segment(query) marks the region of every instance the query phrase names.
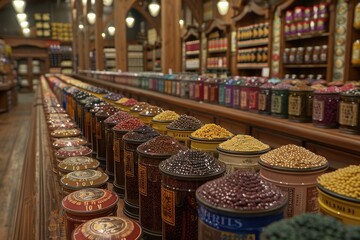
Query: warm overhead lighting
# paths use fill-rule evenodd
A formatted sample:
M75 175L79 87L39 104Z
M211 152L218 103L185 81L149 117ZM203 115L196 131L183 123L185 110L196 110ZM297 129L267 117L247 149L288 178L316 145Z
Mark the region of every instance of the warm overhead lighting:
M103 5L107 6L111 6L113 2L113 0L103 0Z
M183 28L184 24L184 20L182 19L180 19L179 22L180 27Z
M151 16L156 17L159 13L160 9L160 5L158 4L156 0L151 0L153 1L149 4L148 9L149 7L149 11L151 15Z
M24 12L26 6L26 2L22 0L16 0L12 1L12 4L14 8L17 13L21 13Z
M115 27L114 26L110 26L109 25L108 30L110 36L114 36L115 32Z
M84 8L85 6L86 8L87 0L82 0L82 4Z
M134 26L135 22L135 20L130 11L128 15L126 18L126 24L128 28L132 28Z
M81 31L82 30L84 29L84 25L83 24L79 24L78 27Z
M28 28L24 28L22 31L25 37L29 37L30 35L30 29Z
M20 23L24 21L26 21L27 17L28 16L24 13L19 13L15 16L17 16L18 23L19 21Z
M21 28L28 28L29 26L29 22L27 21L22 21L20 24Z
M104 40L106 36L106 35L107 34L103 33L101 35Z
M95 0L91 0L91 5L94 5L95 4Z
M223 16L227 14L229 9L229 2L226 0L219 0L217 4L217 8L220 15L224 15Z
M87 12L87 19L90 24L94 24L96 21L96 13L95 15L94 11L90 10L88 14Z

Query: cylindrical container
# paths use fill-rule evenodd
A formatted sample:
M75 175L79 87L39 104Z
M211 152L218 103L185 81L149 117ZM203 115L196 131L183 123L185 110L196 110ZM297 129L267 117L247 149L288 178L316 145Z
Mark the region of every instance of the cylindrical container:
M295 122L311 122L312 118L312 109L313 101L312 97L313 93L313 89L311 87L304 85L301 85L297 86L291 87L289 92L288 109L289 120Z
M340 94L339 111L339 117L340 131L344 132L345 133L356 134L360 134L360 90L351 90Z
M167 132L167 125L176 120L180 117L176 112L172 111L166 110L153 117L151 124L153 128L159 132L161 134L166 134Z
M185 115L181 115L178 119L174 121L167 126L167 134L186 146L190 148L190 138L191 133L202 127L203 125L201 121L192 116Z
M161 239L162 233L161 204L161 175L159 169L159 165L162 161L179 152L187 150L187 147L182 145L174 139L165 135L161 135L142 144L136 149L139 156L138 162L139 186L139 192L140 214L139 220L145 234L153 239Z
M222 162L226 164L227 173L231 173L237 171L243 171L256 172L260 170L260 167L258 163L261 154L267 153L270 149L269 145L263 143L249 135L237 135L232 138L220 144L217 148L219 155L218 159Z
M90 144L91 142L91 136L90 138L91 130L91 113L90 111L92 107L96 104L100 103L101 100L97 98L93 97L89 97L85 99L85 103L83 107L83 123L82 132L84 136L88 141Z
M124 198L125 190L125 183L124 148L124 143L122 138L126 133L139 127L145 125L142 121L137 118L130 118L119 123L113 128L114 136L114 141L113 145L114 153L114 177L113 190L122 198Z
M71 172L76 171L91 169L97 170L100 164L97 160L90 157L84 156L77 156L73 157L69 157L65 159L58 163L59 176L61 177Z
M284 83L279 83L272 89L271 100L271 115L275 117L282 118L287 118L288 116L288 102L289 90L288 90L291 86L291 85Z
M120 103L120 106L121 110L125 111L126 112L130 112L130 109L137 104L138 104L138 101L136 99L130 98L131 99L127 99L127 101Z
M206 183L199 187L196 191L196 197L198 205L198 239L247 239L260 240L260 235L264 227L283 218L284 210L286 203L286 198L276 186L262 179L258 173L253 173L236 171L236 172Z
M98 170L86 169L87 170L74 171L67 174L60 179L60 183L62 187L63 196L65 196L75 191L90 187L95 188L100 188L105 189L107 188L107 184L108 176L104 173Z
M258 110L258 103L259 87L257 86L253 86L249 88L248 101L248 110L250 111L257 112Z
M145 124L150 126L151 120L152 122L153 117L159 114L164 111L162 108L155 106L149 106L149 107L139 113L139 117L141 121L145 123Z
M306 212L317 213L320 209L316 200L317 198L316 181L317 177L324 173L328 167L327 160L323 157L315 154L309 151L304 148L293 145L285 145L260 156L260 173L262 178L277 185L288 197L288 205L285 211L285 217L291 217Z
M118 111L117 109L110 105L107 105L102 108L95 114L96 120L96 138L97 152L96 159L100 161L101 166L105 169L106 169L106 144L105 129L105 125L104 120L108 118L110 116L114 114Z
M62 207L65 212L65 227L66 235L67 239L71 239L72 232L80 225L92 219L108 216L116 216L118 197L116 194L108 190L95 188L87 188L68 194L62 201Z
M226 80L224 79L220 79L222 80L219 80L218 88L219 96L218 94L218 99L219 105L220 105L224 106L225 104L225 94L226 84Z
M213 156L217 157L218 153L216 149L219 144L227 140L233 136L233 134L218 125L214 124L206 124L194 132L190 135L191 145L191 149L203 151L213 155Z
M96 119L95 114L99 111L101 106L104 106L105 103L101 102L103 103L95 104L94 105L90 110L91 117L90 121L91 125L90 137L91 141L88 141L92 143L93 155L94 158L96 158L97 154L96 134Z
M90 157L92 154L92 150L89 148L85 146L71 146L69 147L64 147L59 149L55 152L55 156L57 160L57 164L56 165L62 161L63 159L74 156L85 156Z
M339 99L340 101L340 96L339 92L322 92L319 90L314 93L313 98L313 106L312 121L314 126L324 128L333 128L337 127L338 107Z
M139 202L138 179L138 155L136 150L138 146L147 141L159 135L155 130L148 126L143 126L129 132L123 136L124 148L124 157L125 179L125 187L124 212L129 218L139 219Z
M320 212L324 214L329 215L341 221L346 224L360 226L360 188L359 183L360 165L352 165L347 167L338 169L334 171L322 175L317 179L319 196L318 200L320 208Z
M270 115L271 113L271 101L272 87L275 86L271 83L266 83L262 85L261 85L259 90L258 99L258 112L259 114L263 114Z
M138 102L136 105L132 106L129 113L133 116L135 117L139 117L139 113L144 110L148 108L150 105L148 103L144 102Z
M60 128L55 130L50 133L50 135L55 141L58 138L63 138L76 137L80 136L81 132L77 129L73 128L74 129L64 129Z
M89 94L85 92L82 93L84 94L78 95L76 96L76 100L77 108L76 112L77 118L77 125L80 130L84 129L83 128L84 122L83 116L84 118L84 108L83 108L85 104L86 98L90 97L89 96Z
M104 121L105 125L105 132L106 152L106 173L109 177L109 181L113 183L114 175L114 150L113 148L114 136L112 128L117 124L127 119L132 118L132 117L129 113L120 111L109 117Z
M198 234L197 223L198 219L197 214L195 192L198 187L210 180L216 179L224 174L225 170L225 165L220 162L209 154L203 152L191 150L176 154L159 164L159 168L162 175L161 200L161 208L163 224L162 231L163 239L197 239Z
M114 239L125 240L141 240L142 231L140 225L134 221L125 218L117 217L103 217L101 218L93 219L77 227L73 233L72 238L74 240L90 240L97 239L110 240Z

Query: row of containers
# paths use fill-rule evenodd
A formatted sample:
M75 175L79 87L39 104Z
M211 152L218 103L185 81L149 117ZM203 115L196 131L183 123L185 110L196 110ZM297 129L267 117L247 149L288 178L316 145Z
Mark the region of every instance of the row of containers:
M336 128L340 126L340 130L345 133L360 134L360 97L359 82L349 82L345 84L342 82L334 82L328 83L323 80L302 80L286 79L281 81L278 79L269 79L257 77L234 77L227 79L219 79L200 77L196 75L182 74L184 75L166 75L150 73L134 74L136 73L123 73L84 71L83 73L100 80L110 81L125 85L154 91L193 100L216 104L237 109L273 116L279 118L287 118L291 121L300 122L312 122L316 127L325 128Z
M54 171L58 174L64 197L63 206L67 221L67 235L76 239L78 232L90 231L88 220L99 217L98 213L110 216L115 214L117 197L124 199L123 213L128 217L124 221L128 221L134 226L137 233L142 232L143 239L292 239L290 238L273 238L277 234L272 224L289 221L295 216L308 213L303 219L320 218L319 225L329 218L318 213L338 218L344 229L348 229L347 225L359 225L360 195L358 180L360 173L360 166L352 166L327 173L328 163L326 159L299 146L287 145L271 150L269 146L250 136L244 135L236 135L215 124L202 124L197 118L169 111L92 86L71 78L48 76L47 82L59 101L56 109L64 109L54 113L55 120L49 125L51 138L61 138L53 142L54 152ZM112 231L105 224L97 224L97 231L107 233ZM112 183L112 191L101 189L107 187L106 182ZM107 197L103 199L99 191L109 191ZM74 230L76 222L87 222ZM66 205L68 201L79 209L73 209ZM127 239L138 239L129 237L118 235ZM61 115L66 119L57 121ZM104 170L85 169L90 167ZM82 132L84 138L78 138ZM89 161L98 163L90 165ZM55 144L60 141L61 147ZM89 206L89 201L95 203ZM52 112L47 111L49 117Z

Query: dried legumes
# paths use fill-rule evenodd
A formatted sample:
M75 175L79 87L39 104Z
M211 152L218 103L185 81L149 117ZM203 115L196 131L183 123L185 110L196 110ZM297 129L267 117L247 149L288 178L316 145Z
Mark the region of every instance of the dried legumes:
M167 110L159 114L154 117L153 116L153 120L158 121L173 121L179 118L180 117L176 112Z
M128 106L128 107L136 105L138 102L136 99L131 98L121 104L123 106Z
M265 144L251 136L247 135L237 135L232 138L231 139L224 142L219 145L219 148L225 150L239 152L250 152L261 151L266 150L270 148L269 145Z
M128 113L120 111L121 112L118 112L109 117L103 122L108 123L110 124L111 123L115 124L127 119L132 118L134 117Z
M337 170L332 172L321 175L317 180L320 185L327 189L342 195L358 199L360 199L360 165L350 165L350 166L343 168Z
M130 118L123 121L116 125L113 129L119 131L129 131L137 128L144 125L144 123L140 120L137 118Z
M253 210L263 210L272 209L284 204L286 203L286 199L279 188L272 184L262 179L258 173L253 173L237 171L233 173L212 181L208 182L200 187L197 191L197 195L200 200L213 206L244 211Z
M183 151L189 149L178 142L178 141L173 138L169 136L164 135L160 135L160 136L154 138L140 145L137 150L142 153L149 154L174 155L180 151Z
M273 150L267 153L260 156L261 161L267 164L274 166L288 168L295 168L302 169L318 167L327 165L327 161L326 158L319 155L317 155L310 151L302 147L297 146L292 144L289 144Z
M202 127L203 125L201 121L192 116L185 115L181 115L178 119L169 124L168 127L169 129L186 130L196 130Z
M221 139L228 138L233 136L233 134L220 126L215 124L206 124L191 134L191 137L202 139L212 140L215 139Z

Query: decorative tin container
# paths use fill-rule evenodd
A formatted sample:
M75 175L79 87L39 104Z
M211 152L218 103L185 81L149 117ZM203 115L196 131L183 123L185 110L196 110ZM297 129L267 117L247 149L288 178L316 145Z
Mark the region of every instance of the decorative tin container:
M163 224L162 233L163 239L197 239L198 233L197 224L198 218L197 214L195 193L196 189L206 182L222 176L225 171L225 165L220 162L209 154L203 152L190 150L174 155L158 165L162 175L161 200L161 208Z
M300 85L302 86L295 86L291 88L290 89L289 94L288 111L289 119L290 121L299 122L311 122L312 117L313 101L312 97L313 93L313 89L312 88L305 85Z
M165 135L161 135L142 144L136 149L139 156L138 162L139 186L140 218L139 220L145 234L153 239L161 239L162 233L161 204L161 175L159 169L159 165L162 161L179 152L187 150L187 147L182 145L174 139Z
M65 227L67 239L71 239L71 236L75 228L84 223L92 219L109 216L116 216L118 197L116 194L108 190L95 188L84 188L86 189L79 190L69 194L62 201L62 207L65 212Z
M312 121L314 126L324 128L333 128L337 127L338 123L337 124L338 112L338 106L340 98L340 94L337 92L320 92L316 91L313 96L313 106Z
M140 112L139 115L140 120L144 122L146 125L150 125L151 121L152 121L153 117L159 114L164 111L162 108L155 106L149 106L149 107Z
M197 150L209 153L210 154L215 157L218 157L218 153L216 150L217 146L221 143L229 139L230 138L215 139L211 140L205 139L203 139L192 137L191 134L189 138L191 142L191 149Z
M51 132L50 135L53 138L63 138L76 137L80 136L81 133L80 130L74 128L72 129L57 129Z
M124 157L125 179L125 195L124 204L125 202L124 211L125 215L132 218L137 219L139 218L139 202L138 179L138 155L136 150L138 146L147 141L159 135L159 133L153 129L148 126L142 126L128 133L123 136L124 148Z
M59 176L61 177L71 172L76 171L91 169L97 170L100 164L97 160L90 157L84 156L77 156L73 157L69 157L63 160L58 163Z
M196 191L196 197L198 205L198 239L249 239L260 240L260 235L264 227L283 218L284 210L286 203L286 198L276 186L260 178L258 173L241 172L237 171L229 175L208 182L199 187Z
M129 240L140 240L141 234L142 236L142 231L140 225L134 221L128 219L117 217L103 217L101 218L93 219L83 224L76 228L72 236L72 240L84 240L99 239L110 240L114 239Z
M69 138L59 138L55 140L52 144L52 147L55 149L59 149L65 147L70 147L83 146L87 144L87 142L85 139L77 137L73 137Z
M271 102L271 115L275 117L283 118L287 118L288 116L288 102L289 90L288 90L291 86L291 85L284 83L279 83L272 89Z
M106 174L99 171L98 170L86 169L87 170L75 171L71 172L67 174L60 179L60 183L62 187L63 194L64 196L69 194L75 191L90 187L97 188L101 188L106 189L107 187L107 183L108 177Z
M178 119L174 121L167 126L167 134L186 146L190 148L190 141L189 136L190 138L191 133L202 127L203 125L201 121L192 116L185 115L181 115Z
M360 90L353 90L340 94L339 111L339 117L340 131L347 133L354 134L360 134Z
M271 99L273 83L266 83L261 86L260 87L259 93L258 96L258 112L259 114L263 114L270 115L271 113Z

